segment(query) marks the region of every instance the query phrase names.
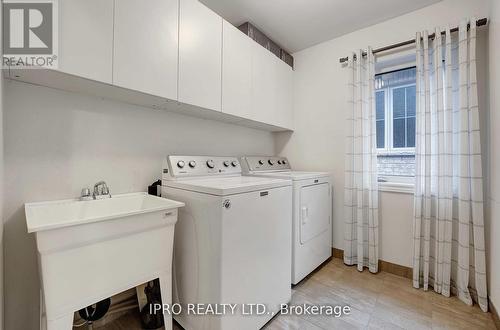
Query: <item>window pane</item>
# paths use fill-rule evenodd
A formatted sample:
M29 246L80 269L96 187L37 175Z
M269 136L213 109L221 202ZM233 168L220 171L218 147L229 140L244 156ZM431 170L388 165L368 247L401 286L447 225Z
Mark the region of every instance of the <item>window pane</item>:
M405 119L403 118L401 119L394 119L393 122L393 147L396 148L400 148L405 147Z
M416 135L415 128L415 117L410 117L408 118L407 119L407 146L405 147L415 147L415 133Z
M376 119L379 120L384 119L385 117L385 92L383 91L380 91L376 92Z
M377 148L384 148L385 146L385 124L384 120L378 120L376 123L376 134Z
M407 112L407 116L415 116L416 103L415 102L416 87L415 86L411 86L406 88L406 102Z
M405 114L405 88L398 88L393 90L393 118L404 118Z

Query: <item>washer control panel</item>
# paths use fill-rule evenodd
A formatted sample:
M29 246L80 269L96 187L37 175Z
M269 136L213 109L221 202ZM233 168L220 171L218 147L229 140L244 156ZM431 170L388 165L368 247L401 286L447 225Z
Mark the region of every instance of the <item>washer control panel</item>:
M280 157L258 156L247 156L241 158L242 166L245 172L267 171L271 171L275 170L279 171L290 170L291 168L287 158L285 157Z
M170 155L163 161L163 172L162 179L167 180L179 177L204 176L226 174L241 174L241 165L236 157L199 156L182 156Z

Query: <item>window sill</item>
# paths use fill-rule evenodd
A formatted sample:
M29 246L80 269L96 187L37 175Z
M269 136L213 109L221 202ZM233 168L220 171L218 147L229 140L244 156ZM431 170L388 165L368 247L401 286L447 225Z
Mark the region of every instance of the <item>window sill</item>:
M414 149L412 150L394 151L381 150L377 151L377 156L385 157L390 156L415 156L415 152Z
M402 193L407 194L414 194L414 191L415 185L412 183L388 182L380 182L379 181L378 186L379 191L386 192Z

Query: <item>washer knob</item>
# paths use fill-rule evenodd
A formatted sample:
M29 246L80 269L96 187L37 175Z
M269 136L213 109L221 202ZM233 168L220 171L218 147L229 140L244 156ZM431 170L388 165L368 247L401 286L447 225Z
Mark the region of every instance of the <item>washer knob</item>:
M229 167L230 164L229 161L224 161L223 164L225 167Z
M181 160L177 162L177 167L182 169L185 165L185 162Z
M196 166L196 162L195 161L191 161L188 163L189 167L194 168Z
M270 166L274 165L274 161L271 159L268 160L269 165L272 165Z
M281 162L283 161L279 160L276 162L281 165L283 163Z
M286 162L288 161L284 160L283 159L282 164L286 165L288 163Z
M263 160L259 160L258 162L261 166L262 164L263 166L264 162Z
M213 169L215 165L213 160L207 160L206 164L208 168L209 167L211 169Z
M232 161L231 164L234 168L235 167L238 165L238 162L236 161Z

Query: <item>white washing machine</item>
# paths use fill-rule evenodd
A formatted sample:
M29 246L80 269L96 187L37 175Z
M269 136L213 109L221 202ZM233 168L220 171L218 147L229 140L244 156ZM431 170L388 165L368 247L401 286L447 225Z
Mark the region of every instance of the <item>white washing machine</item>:
M292 171L288 160L284 157L260 157L249 156L240 158L244 174L248 175L272 178L288 179L293 181L293 208L292 231L292 256L291 279L292 284L296 284L325 261L332 256L332 223L331 219L332 211L332 203L330 174L325 172L314 172Z
M281 304L287 304L291 298L290 276L291 258L291 224L292 184L290 180L260 177L242 176L238 159L233 157L169 156L164 160L162 182L162 196L184 202L186 206L179 211L174 238L173 295L173 302L182 304L184 313L172 316L186 329L259 329L277 313ZM213 306L222 308L223 304L237 304L235 315L194 315L188 312L187 304L218 304ZM243 315L251 310L249 304L263 304L268 308L264 315Z

